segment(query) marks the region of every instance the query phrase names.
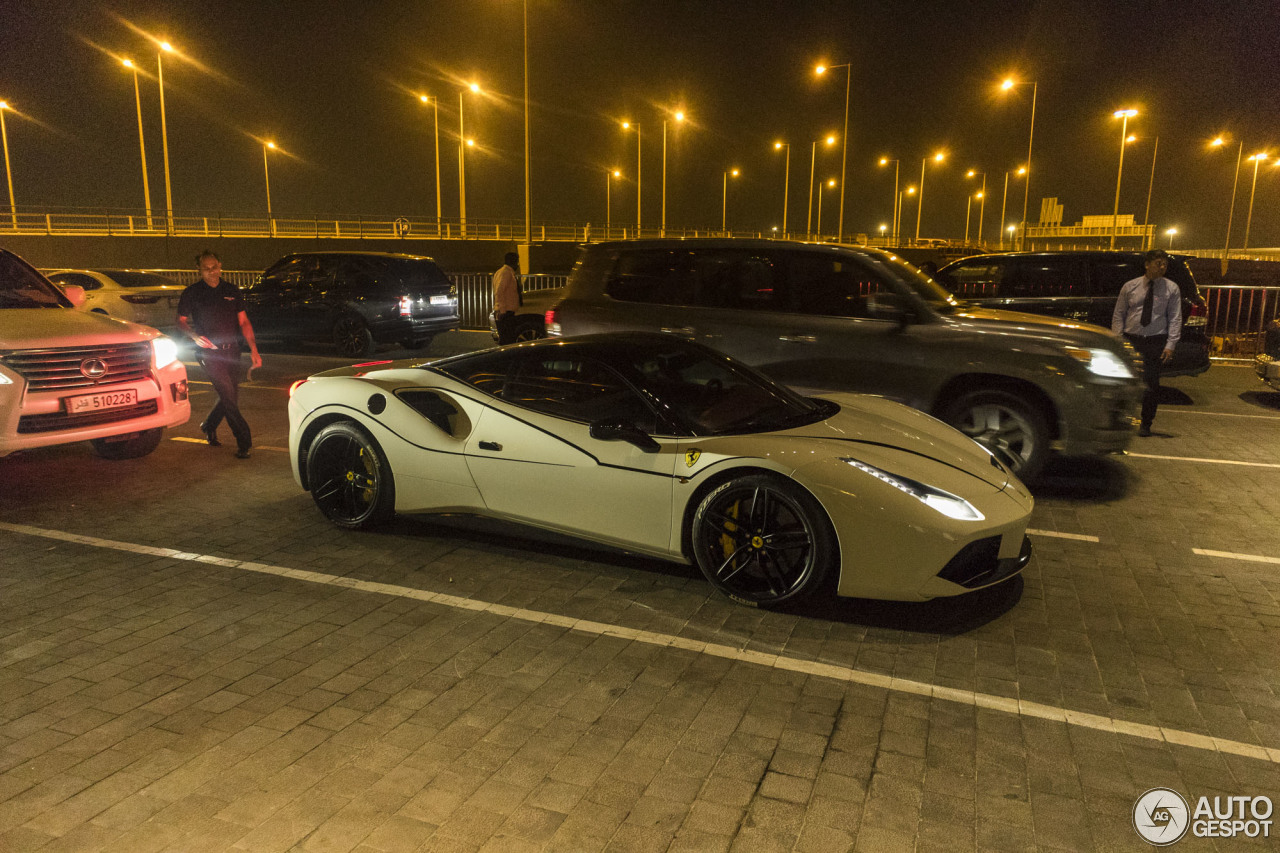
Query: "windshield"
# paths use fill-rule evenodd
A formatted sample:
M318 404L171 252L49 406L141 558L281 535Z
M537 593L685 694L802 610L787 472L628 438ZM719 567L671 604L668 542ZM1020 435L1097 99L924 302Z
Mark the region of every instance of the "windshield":
M33 269L9 252L0 251L0 309L59 308L71 306L58 291Z
M893 273L898 279L932 307L941 313L951 313L959 307L960 302L936 281L911 264L896 255L885 252L874 255L873 262L878 263Z
M173 287L182 286L159 274L132 270L108 270L104 272L112 279L122 286L128 288Z

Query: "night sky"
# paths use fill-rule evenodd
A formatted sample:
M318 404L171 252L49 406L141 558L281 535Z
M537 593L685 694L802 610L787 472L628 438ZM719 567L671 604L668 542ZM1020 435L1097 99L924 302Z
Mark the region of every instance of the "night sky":
M852 63L845 231L873 233L891 218L894 174L878 158L900 158L902 188L919 182L922 157L944 149L949 158L926 172L922 236L963 237L970 168L987 172L986 237L996 241L1004 173L1026 161L1032 86L1002 92L998 84L1008 74L1037 83L1030 218L1036 221L1042 196L1058 197L1067 224L1112 210L1120 145L1119 108L1137 108L1125 156L1120 211L1143 219L1157 138L1151 217L1159 235L1176 226L1175 248L1222 248L1238 144L1273 155L1258 174L1250 246L1280 246L1280 81L1280 4L1270 0L1223 2L825 2L528 0L534 221L604 224L607 167L624 170L611 195L614 226L636 222L636 139L618 126L626 117L642 124L644 225L656 227L660 216L663 109L683 108L691 120L668 128L667 225L719 228L724 170L742 169L728 189L728 226L765 231L782 224L784 160L774 141L791 142L789 227L804 230L812 142L843 125L845 70L814 75L816 63ZM169 39L184 57L165 56L165 86L174 206L177 211L260 215L265 208L261 138L272 138L290 155L271 158L271 192L275 215L435 216L433 114L415 96L439 95L443 216L458 213L457 132L459 87L475 79L485 94L464 96L466 130L481 146L467 157L468 219L524 222L522 4L519 0L125 2L105 5L74 0L5 0L0 39L0 96L16 109L5 116L19 208L141 208L142 192L133 83L117 57L130 56L146 71L140 78L153 208L165 207L154 37ZM1242 162L1231 244L1241 246L1254 169ZM818 154L817 177L840 177L840 143ZM823 231L833 232L839 208L838 189L823 200ZM1011 179L1006 223L1021 214L1022 184ZM915 233L915 200L904 207L902 232ZM1207 143L1221 132L1231 141L1214 150ZM970 231L977 236L978 202L973 203Z

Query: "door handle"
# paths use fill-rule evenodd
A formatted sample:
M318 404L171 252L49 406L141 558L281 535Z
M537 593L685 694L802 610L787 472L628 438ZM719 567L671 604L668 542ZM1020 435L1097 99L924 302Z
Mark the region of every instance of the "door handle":
M689 326L683 326L681 327L661 327L660 331L664 333L690 337L696 336L696 328Z
M499 443L491 441L481 440L478 444L480 450L498 451L502 451L502 445Z
M805 343L810 344L817 343L817 338L815 335L803 334L789 334L778 337L782 342Z

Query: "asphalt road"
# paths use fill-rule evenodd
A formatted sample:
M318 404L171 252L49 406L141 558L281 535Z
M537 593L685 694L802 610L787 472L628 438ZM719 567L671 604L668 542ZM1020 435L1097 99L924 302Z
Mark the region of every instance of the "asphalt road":
M270 352L241 396L257 445L249 461L203 443L196 428L213 395L192 367L194 417L146 459L110 463L75 445L0 459L0 851L31 850L1099 850L1148 848L1135 827L1134 803L1152 787L1178 791L1193 814L1200 797L1280 797L1280 400L1240 366L1217 365L1204 376L1170 381L1152 439L1135 439L1127 456L1056 460L1036 488L1032 560L1020 581L963 598L914 605L840 599L793 612L762 612L734 605L712 591L695 569L609 551L508 525L464 519L399 519L377 532L345 532L328 525L289 475L285 399L291 381L342 362L322 354ZM1275 847L1274 837L1194 838L1190 833L1180 848ZM432 344L432 356L484 345L482 333L448 333ZM1140 819L1147 832L1177 832L1177 808L1170 823L1148 809Z

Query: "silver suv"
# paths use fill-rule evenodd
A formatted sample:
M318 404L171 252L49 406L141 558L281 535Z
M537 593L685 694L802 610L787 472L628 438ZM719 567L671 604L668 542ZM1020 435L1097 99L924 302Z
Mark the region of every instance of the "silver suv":
M815 391L842 390L880 394L933 414L979 441L1024 479L1035 477L1052 449L1068 454L1122 451L1129 443L1141 387L1132 349L1107 330L1034 315L965 306L910 264L884 250L780 241L707 240L645 240L585 246L562 298L547 315L549 337L615 330L660 330L699 341L756 367L787 384Z

